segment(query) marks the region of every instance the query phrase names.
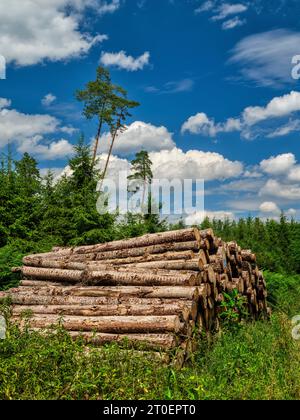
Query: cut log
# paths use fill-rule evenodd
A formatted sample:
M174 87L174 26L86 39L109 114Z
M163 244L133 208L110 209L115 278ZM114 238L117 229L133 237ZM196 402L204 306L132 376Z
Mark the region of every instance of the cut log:
M119 333L123 334L128 333L155 333L168 332L179 333L181 329L181 323L178 316L131 316L92 317L66 316L62 317L49 315L45 316L34 316L28 320L30 326L37 328L44 328L52 325L61 324L66 330L75 331L91 331L107 333ZM12 317L12 321L18 323L19 319L18 317Z
M142 285L173 286L187 285L190 286L196 285L197 280L196 276L188 274L184 274L177 277L168 275L153 274L145 272L131 272L107 271L71 270L49 269L30 267L23 267L22 272L25 277L29 279L57 281L76 283L82 282L86 284L119 285Z
M175 270L179 270L183 271L187 270L202 271L204 267L202 260L198 259L195 259L187 261L185 260L171 261L162 261L148 262L138 263L133 266L137 268L142 268L146 269L147 268L156 269Z
M74 296L97 297L109 297L119 298L128 297L151 298L174 299L199 300L199 288L197 287L139 287L132 286L114 287L107 287L103 286L93 287L57 287L52 286L48 287L37 287L30 291L28 286L23 288L24 292L18 290L23 289L13 289L18 292L10 293L11 298L18 294L37 295L37 297L44 295L49 296Z
M251 263L256 263L256 255L251 252L253 251L249 250L242 250L241 252L241 256L243 260Z
M115 265L120 266L124 266L127 264L133 264L145 262L160 261L187 260L195 259L195 253L192 251L182 251L180 252L168 252L160 254L146 255L148 254L142 256L117 259L110 259L95 261L90 261L88 260L80 262L81 261L71 261L67 258L59 259L50 258L52 259L42 258L41 257L35 258L34 256L28 257L24 257L23 260L24 265L33 267L50 268L69 269L80 270L85 269L88 265L88 267L104 265L109 266L107 265L113 266Z
M213 236L213 232L210 230L200 232L197 228L191 228L189 229L152 234L148 234L141 237L130 239L111 242L104 244L97 245L93 246L87 246L77 247L73 249L73 253L83 254L91 252L95 253L107 251L121 250L125 249L141 247L145 247L153 245L176 242L198 241L200 244L201 238L205 239L209 237Z
M196 251L195 252L199 251L201 246L206 247L206 242L202 243L202 245L195 241L188 242L166 243L147 247L143 247L128 249L124 249L113 251L109 251L92 254L87 254L93 256L93 258L99 261L101 260L116 259L128 258L137 257L148 255L152 255L163 254L169 252ZM74 255L69 259L74 260L79 259L86 258L86 254L82 255Z
M178 340L175 335L167 334L138 334L123 335L94 333L74 331L70 331L71 337L75 339L82 338L88 343L100 346L111 343L120 343L118 344L127 343L139 346L143 345L144 346L155 349L159 349L170 350L174 348L178 345Z
M97 305L93 306L89 305L86 306L82 305L23 305L14 306L13 311L13 315L25 313L39 314L68 315L83 316L87 317L94 316L154 316L177 315L184 321L188 321L190 319L196 319L198 310L197 302L190 301L182 302L178 301L178 303L169 304L161 303L157 305L153 304L145 305L119 304L121 305Z

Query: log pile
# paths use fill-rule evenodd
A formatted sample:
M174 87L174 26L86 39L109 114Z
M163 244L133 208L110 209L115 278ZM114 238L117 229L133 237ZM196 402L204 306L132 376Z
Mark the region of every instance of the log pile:
M60 321L73 338L82 336L89 342L99 345L112 342L121 342L125 339L134 345L142 343L147 347L164 351L175 348L181 348L185 354L193 350L201 332L205 331L209 332L218 329L220 314L227 309L222 302L226 301L225 295L236 290L245 300L245 308L254 320L268 314L266 284L262 274L257 267L256 256L249 250L243 250L234 242L226 243L216 237L211 229L201 231L195 228L148 235L137 238L96 245L70 248L54 248L50 253L31 255L24 258L22 267L13 269L21 272L22 278L19 288L8 291L12 304L12 321L22 323L22 314L30 312L29 325L33 330L42 330Z

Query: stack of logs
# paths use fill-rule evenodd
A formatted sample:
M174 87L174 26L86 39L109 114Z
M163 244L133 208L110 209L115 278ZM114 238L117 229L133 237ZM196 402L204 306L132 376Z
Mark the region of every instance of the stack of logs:
M240 295L245 297L245 306L253 320L268 314L266 299L267 295L265 280L256 263L256 256L250 251L243 251L235 242L225 243L214 235L211 229L201 231L195 228L181 230L147 235L137 238L96 245L71 248L54 248L50 253L27 256L23 260L24 266L13 270L22 272L22 280L19 288L8 291L12 304L12 319L21 323L22 314L30 312L29 324L33 330L42 330L60 321L73 337L83 336L87 341L100 345L112 342L121 342L125 339L135 345L140 343L152 349L163 351L180 347L185 353L194 349L199 332L217 330L221 312L227 309L222 303L226 300L224 294L237 290Z

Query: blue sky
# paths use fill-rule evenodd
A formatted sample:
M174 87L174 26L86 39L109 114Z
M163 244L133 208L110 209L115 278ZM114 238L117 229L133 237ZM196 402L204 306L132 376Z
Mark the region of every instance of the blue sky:
M299 149L300 115L300 80L292 78L292 58L300 53L300 4L295 0L222 1L178 0L40 0L12 0L8 3L4 0L0 0L0 53L7 61L7 80L0 80L0 148L5 153L8 142L12 145L15 158L27 151L36 157L42 170L52 168L57 173L63 170L79 132L83 130L88 141L92 142L96 123L86 122L81 116L81 106L74 98L74 91L94 78L97 65L102 64L110 68L113 80L127 89L129 97L142 103L128 122L128 131L118 139L111 168L111 176L142 148L149 150L153 162L155 175L161 177L204 178L206 182L206 209L209 215L238 217L250 214L262 217L278 217L282 208L291 216L300 218L300 156ZM100 153L107 151L109 136L105 133L101 142Z

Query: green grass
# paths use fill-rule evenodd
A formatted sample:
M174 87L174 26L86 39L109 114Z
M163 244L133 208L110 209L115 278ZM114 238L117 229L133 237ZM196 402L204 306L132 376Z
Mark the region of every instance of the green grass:
M273 306L273 314L270 321L263 321L243 325L237 330L225 331L210 343L203 341L198 352L184 369L178 370L133 353L130 349L124 353L115 344L100 351L93 349L86 355L84 344L80 341L74 343L63 330L45 336L22 333L15 328L10 328L8 337L0 342L0 399L171 399L209 400L214 399L300 399L300 343L292 339L290 318L300 313L300 276L288 276L266 273L270 294L270 300Z

